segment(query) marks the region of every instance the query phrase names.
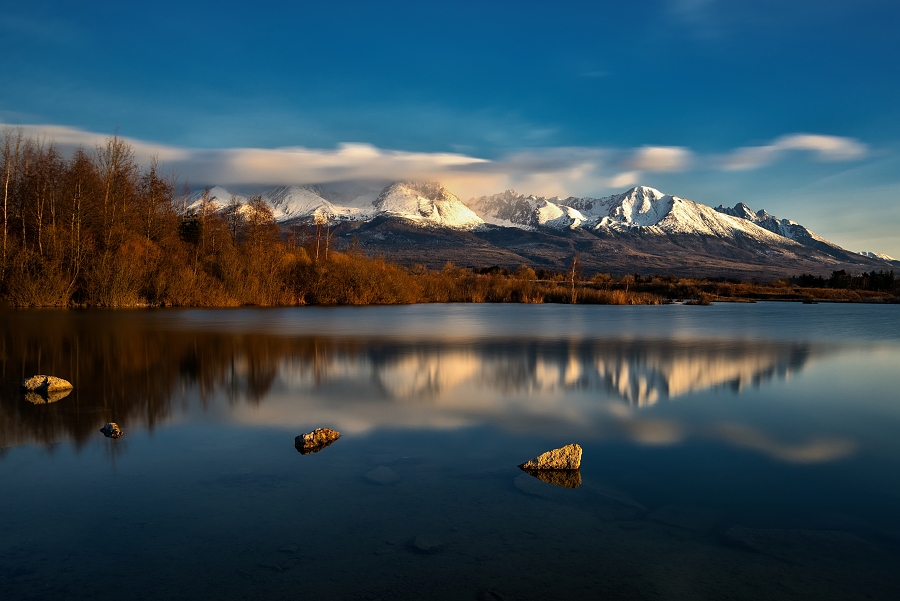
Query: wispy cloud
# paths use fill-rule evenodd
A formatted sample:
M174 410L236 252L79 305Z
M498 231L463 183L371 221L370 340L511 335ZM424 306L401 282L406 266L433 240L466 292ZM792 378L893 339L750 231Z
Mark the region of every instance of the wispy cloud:
M761 168L785 157L793 151L811 153L815 159L825 161L846 161L859 159L867 155L867 146L856 140L828 135L794 134L781 137L766 145L739 148L721 155L704 155L680 146L643 146L636 148L585 147L555 147L520 150L492 159L480 158L464 152L414 152L384 149L361 143L345 143L330 149L295 147L267 149L258 148L200 149L159 144L123 137L133 146L137 160L145 164L154 155L180 178L197 185L265 186L301 183L322 183L346 180L381 180L427 179L440 181L462 196L474 196L509 188L550 196L594 194L637 184L648 174L684 172L697 169L742 170ZM61 126L28 125L21 127L26 135L55 143L65 151L81 146L90 149L103 145L109 136Z
M632 169L655 172L677 172L686 170L690 165L692 158L692 152L686 148L678 147L645 146L636 150L628 164Z
M773 163L788 151L810 151L818 161L845 161L863 158L868 152L866 145L852 138L813 134L794 134L781 137L766 145L739 148L724 156L721 162L722 167L727 170L741 170L756 169Z

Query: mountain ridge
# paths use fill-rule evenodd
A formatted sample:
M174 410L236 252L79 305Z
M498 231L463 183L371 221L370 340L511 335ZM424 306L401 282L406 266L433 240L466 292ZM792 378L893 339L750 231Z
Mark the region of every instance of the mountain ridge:
M847 251L792 220L777 218L762 210L755 212L746 204L714 207L638 185L622 193L600 198L526 196L512 190L463 201L438 182L404 181L383 186L346 186L338 192L326 185L281 186L261 194L282 227L314 222L334 225L338 238L356 239L372 252L405 263L421 262L436 266L450 260L462 264L501 264L512 266L515 261L553 268L563 267L577 252L586 268L621 272L636 269L702 275L748 274L787 270L823 274L839 269L862 270L900 266L887 255ZM226 188L216 186L205 193L194 193L185 204L188 214L205 206L221 211L233 200ZM233 195L236 203L246 202L245 196Z

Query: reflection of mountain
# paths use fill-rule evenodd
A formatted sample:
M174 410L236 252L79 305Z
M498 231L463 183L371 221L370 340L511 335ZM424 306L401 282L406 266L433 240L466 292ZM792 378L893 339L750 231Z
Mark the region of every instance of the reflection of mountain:
M699 390L725 385L741 390L744 386L801 370L815 350L806 343L692 341L688 342L603 340L586 342L483 344L467 347L439 347L383 349L334 367L333 373L317 374L317 379L373 378L389 398L400 400L432 400L439 403L456 390L470 386L485 388L506 394L535 394L569 390L606 391L632 404L644 406ZM294 384L308 384L308 377L301 372L294 375Z
M356 420L351 429L419 423L458 425L487 420L525 419L579 422L578 409L568 400L573 393L587 399L593 410L607 396L639 407L707 388L726 385L736 389L799 370L826 348L808 343L693 341L589 340L404 343L398 341L284 337L216 331L167 331L138 312L41 313L21 312L12 317L0 315L0 448L32 443L47 444L67 439L83 445L107 421L150 427L178 418L198 406L207 411L231 413L234 419L280 423L285 414L297 415L300 403L311 418ZM74 392L55 403L35 406L18 391L19 378L28 373L50 373L74 382Z

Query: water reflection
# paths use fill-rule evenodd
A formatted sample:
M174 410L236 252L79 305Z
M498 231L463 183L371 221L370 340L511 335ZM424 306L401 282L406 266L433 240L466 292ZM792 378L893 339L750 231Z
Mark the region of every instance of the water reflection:
M216 331L166 331L137 317L103 314L68 318L52 313L52 328L45 319L6 320L0 338L0 447L71 440L79 447L109 421L154 428L162 423L181 419L194 408L233 421L275 424L296 421L299 412L307 419L340 426L354 432L380 427L451 427L490 422L514 429L541 427L594 428L600 420L704 389L724 386L736 391L800 371L814 358L834 351L822 343L762 341L601 339L597 340L494 340L450 343L316 337L291 337ZM27 373L50 373L70 380L76 387L67 397L37 403L18 391L19 380ZM632 420L624 426L636 440L651 443L675 442L687 434L678 423ZM751 434L722 430L741 445L788 457L827 456L830 451L822 446L804 450L786 449Z
M66 389L40 393L31 391L24 392L23 395L26 401L36 405L40 405L54 403L66 397L71 393L71 389Z
M580 487L582 483L582 478L579 470L543 470L527 468L520 468L524 472L541 481L557 486L574 489Z

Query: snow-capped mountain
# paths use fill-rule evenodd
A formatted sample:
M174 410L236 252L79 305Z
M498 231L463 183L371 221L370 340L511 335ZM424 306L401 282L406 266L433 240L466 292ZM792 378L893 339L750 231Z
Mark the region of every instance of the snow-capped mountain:
M425 226L468 230L484 225L483 221L458 198L440 184L427 182L397 182L383 188L361 185L328 186L318 185L303 185L279 187L264 192L260 195L272 209L276 222L281 223L300 221L332 222L349 221L367 221L379 216L399 218ZM201 211L205 201L208 210L221 210L227 208L233 199L240 204L246 204L247 197L233 194L224 188L217 186L204 191L191 194L186 201L187 213Z
M772 232L801 243L808 244L813 241L822 242L828 242L807 228L789 219L780 219L770 214L763 209L755 212L747 205L741 202L730 208L720 205L715 208L716 211L753 222Z
M376 213L373 203L379 191L365 188L353 189L342 194L338 194L322 186L310 185L274 188L266 192L263 197L272 207L276 221L281 222L306 219L315 221L368 220Z
M732 208L725 207L720 205L715 208L716 211L741 218L752 222L774 233L842 260L852 260L854 255L862 256L879 261L883 261L892 265L900 265L900 261L884 254L866 251L856 253L845 249L824 238L797 222L787 219L782 219L770 214L763 209L755 212L745 203L738 203Z
M860 254L843 249L790 220L780 220L763 211L754 212L745 204L715 208L640 185L623 193L601 198L551 198L521 195L513 190L464 202L437 182L360 183L343 182L330 184L280 187L261 193L279 224L328 222L336 226L337 240L357 241L370 252L401 262L439 268L448 260L463 265L499 265L515 269L524 263L537 267L564 268L577 252L586 270L622 273L644 272L747 277L776 272L786 275L805 273L830 274L834 269L865 270L900 264L875 253ZM184 199L186 211L224 210L236 202L240 212L248 197L215 187Z
M624 193L601 198L549 198L521 195L512 190L496 195L473 199L468 203L485 222L497 225L530 229L548 228L561 229L565 228L620 233L637 232L664 234L698 234L723 238L750 237L756 240L781 243L785 241L758 225L718 212L710 207L647 187L637 186Z
M483 225L484 221L480 218L456 196L439 184L428 182L397 182L385 188L374 202L375 211L379 214L398 217L425 225L468 230Z
M196 213L202 211L205 203L207 211L219 211L226 208L232 201L240 205L246 204L248 199L238 194L233 194L224 188L219 186L214 187L192 193L184 200L184 210L188 213Z

